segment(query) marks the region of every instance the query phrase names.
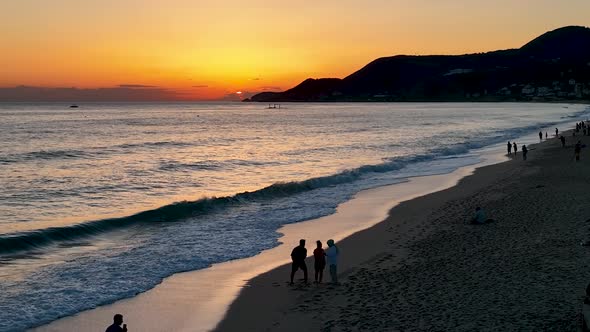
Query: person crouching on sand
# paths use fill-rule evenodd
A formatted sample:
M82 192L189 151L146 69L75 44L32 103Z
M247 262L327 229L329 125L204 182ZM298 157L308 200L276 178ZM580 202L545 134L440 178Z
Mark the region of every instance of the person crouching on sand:
M125 323L124 325L123 322L123 315L119 314L115 314L113 320L113 324L108 327L105 332L127 332L127 327ZM122 328L120 324L123 324Z
M331 278L333 284L337 284L338 283L337 274L337 263L339 254L339 250L337 246L335 245L334 240L331 239L327 241L327 243L329 248L326 251L327 262L329 266L329 270Z
M493 222L493 219L487 219L484 210L480 207L476 207L475 212L476 210L475 216L471 219L470 223L473 224L483 224Z
M291 254L292 262L292 269L290 277L290 284L292 285L293 283L295 272L299 269L303 270L304 274L304 282L307 283L308 281L308 274L306 265L305 260L307 256L307 250L305 247L305 240L301 239L298 246L293 249Z
M326 257L325 259L326 254L322 247L322 245L321 241L317 241L317 248L313 251L314 259L315 282L316 283L322 283L323 277L323 272L325 268L326 262Z

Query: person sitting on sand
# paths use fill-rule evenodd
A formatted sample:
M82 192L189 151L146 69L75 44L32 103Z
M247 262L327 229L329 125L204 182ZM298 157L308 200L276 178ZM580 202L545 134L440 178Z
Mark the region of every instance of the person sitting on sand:
M326 251L327 261L329 266L329 270L331 278L333 284L337 284L338 283L337 274L337 263L339 254L339 250L337 246L335 245L334 240L331 239L327 241L327 243L329 248Z
M113 324L108 327L105 332L127 332L127 328L126 323L125 325L124 323L122 328L121 325L123 322L123 315L119 314L115 314L113 320Z
M475 212L476 210L475 216L471 219L470 223L473 224L483 224L493 222L493 219L487 219L484 210L480 207L476 207Z
M525 144L524 146L523 144L522 148L522 152L523 160L527 161L525 160L527 160L527 156L528 150Z
M290 277L290 284L294 284L293 283L295 272L299 269L303 270L304 274L304 282L307 283L308 281L308 274L306 265L305 260L307 256L307 250L305 247L305 239L301 239L298 246L293 249L291 254L292 262L292 269Z
M321 241L318 240L316 243L317 243L317 248L313 251L314 259L315 284L316 283L322 283L323 277L323 272L325 268L326 262L326 255L324 250L323 250Z
M508 141L507 146L508 155L511 155L512 145L510 141Z

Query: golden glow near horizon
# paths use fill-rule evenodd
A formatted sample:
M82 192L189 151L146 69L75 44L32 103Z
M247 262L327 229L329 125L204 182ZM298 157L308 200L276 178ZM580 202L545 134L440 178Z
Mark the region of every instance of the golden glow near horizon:
M273 91L291 87L308 77L345 77L376 58L398 54L460 54L518 47L544 32L566 25L590 25L590 1L506 0L487 1L475 0L356 0L295 1L181 0L19 0L0 3L0 87L25 86L96 88L124 85L154 86L178 92L181 99L213 99L231 95L245 96L252 92Z

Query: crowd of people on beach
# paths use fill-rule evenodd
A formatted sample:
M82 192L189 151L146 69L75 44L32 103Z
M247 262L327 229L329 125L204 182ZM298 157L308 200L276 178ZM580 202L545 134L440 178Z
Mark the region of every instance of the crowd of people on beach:
M508 141L507 146L508 155L512 155L512 151L514 151L514 155L516 155L518 151L518 146L516 142L512 142ZM522 151L523 160L527 160L528 149L526 145L522 145L521 149ZM542 140L542 134L543 133L539 132L539 135Z
M582 122L576 123L575 128L572 132L572 136L576 138L576 134L582 132L583 136L590 136L590 124L584 121L580 121ZM574 146L574 157L576 161L580 160L581 149L585 147L585 145L579 139ZM514 154L515 156L518 152L518 146L516 142L512 142L508 141L507 146L507 154L510 156ZM559 139L563 148L566 148L566 139L563 135L559 135L559 129L555 127L555 137ZM529 150L525 144L521 146L523 160L527 161L527 155ZM543 132L539 131L538 135L541 142L543 139ZM548 140L548 134L549 133L545 132L545 139Z
M313 252L314 262L314 281L317 285L323 282L323 272L327 264L328 266L332 284L338 284L337 272L338 258L340 252L333 239L327 241L328 248L324 251L321 240L316 241L316 247ZM294 277L296 272L300 269L304 272L304 283L308 284L308 275L307 266L305 260L307 257L307 250L305 247L306 241L305 239L301 239L298 246L293 249L291 253L292 265L290 280L290 285L294 285Z

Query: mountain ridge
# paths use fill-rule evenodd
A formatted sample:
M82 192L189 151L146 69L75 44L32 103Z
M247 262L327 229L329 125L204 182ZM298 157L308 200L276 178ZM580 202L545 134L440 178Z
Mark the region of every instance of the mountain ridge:
M516 49L499 50L482 53L455 55L398 55L378 58L372 61L359 70L342 79L334 78L307 79L296 86L283 92L264 92L253 96L247 101L270 102L313 101L525 101L529 100L546 101L556 101L568 99L590 100L590 28L579 26L567 26L547 32Z

